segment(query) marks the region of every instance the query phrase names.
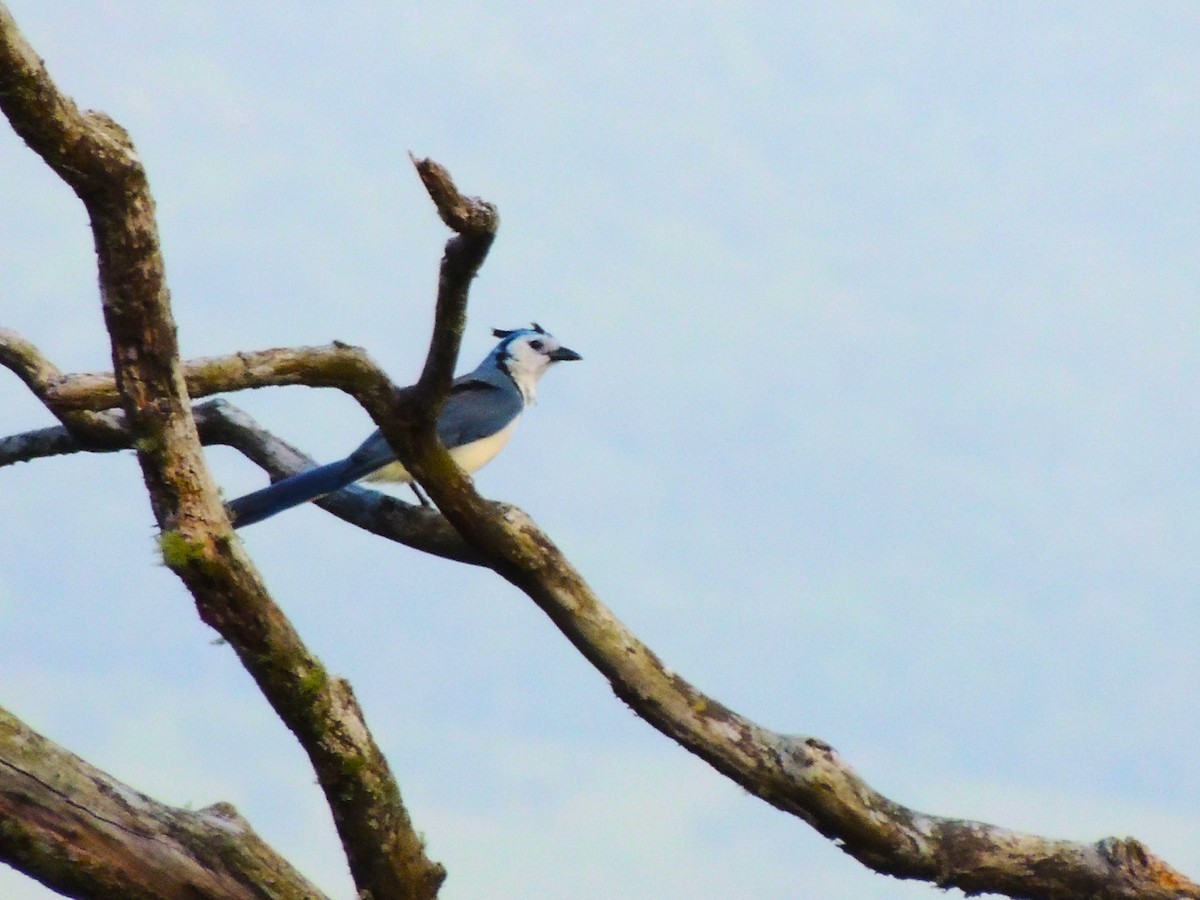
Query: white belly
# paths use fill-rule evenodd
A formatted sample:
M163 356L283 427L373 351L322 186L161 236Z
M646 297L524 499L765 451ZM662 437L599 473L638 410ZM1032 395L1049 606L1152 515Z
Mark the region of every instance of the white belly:
M507 443L517 424L519 416L495 434L450 450L450 455L459 466L468 473L475 473L494 458ZM361 480L368 482L380 481L406 483L413 481L411 475L400 462L397 461L384 466Z

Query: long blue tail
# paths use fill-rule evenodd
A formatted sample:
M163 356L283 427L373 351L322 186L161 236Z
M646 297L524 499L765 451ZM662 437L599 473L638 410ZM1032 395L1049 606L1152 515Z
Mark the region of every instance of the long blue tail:
M235 529L257 523L278 513L345 487L362 477L361 466L353 463L351 457L296 474L272 484L267 487L235 499L227 504L227 510Z

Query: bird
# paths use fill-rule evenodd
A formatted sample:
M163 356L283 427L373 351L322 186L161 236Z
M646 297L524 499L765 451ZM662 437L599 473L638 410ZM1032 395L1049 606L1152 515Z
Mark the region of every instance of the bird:
M511 330L492 329L499 342L474 370L454 380L437 421L437 434L456 463L468 473L474 473L495 457L508 442L524 409L535 401L538 381L554 363L581 360L581 355L565 346L535 322L530 327ZM378 429L344 459L301 472L228 502L226 509L235 528L251 525L291 508L316 499L361 480L413 483L412 477Z

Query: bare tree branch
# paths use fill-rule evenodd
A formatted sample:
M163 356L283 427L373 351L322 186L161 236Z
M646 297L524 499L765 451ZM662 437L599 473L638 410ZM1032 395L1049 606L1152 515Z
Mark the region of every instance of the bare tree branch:
M463 541L462 537L436 509L410 504L384 493L354 485L315 500L316 505L351 524L408 547L453 561L480 566L486 565L481 556ZM314 460L259 426L248 414L222 399L198 405L195 410L202 440L206 444L221 444L233 447L267 471L274 480L314 467ZM3 465L2 444L0 440L0 465Z
M192 592L201 618L225 636L274 708L308 753L330 806L358 889L378 898L434 897L445 873L441 866L429 861L405 810L386 761L371 737L348 683L329 677L272 600L230 526L202 452L183 379L149 187L135 149L122 129L102 114L83 112L54 85L41 61L24 40L7 10L0 6L0 106L19 135L82 199L89 213L98 259L104 317L112 345L115 381L159 527L164 559ZM370 400L389 399L395 391L380 372L367 372L359 392ZM0 831L0 855L17 852Z
M0 328L0 362L17 374L36 397L47 405L74 437L92 449L102 449L119 446L120 430L113 416L90 411L72 411L52 405L50 401L56 385L62 381L63 376L32 344L10 329ZM92 407L99 410L105 407Z
M284 348L242 352L223 357L198 359L180 364L188 395L194 399L223 392L272 386L297 385L338 388L351 393L373 385L380 378L378 368L362 349L335 342L325 347L309 348ZM58 416L86 411L109 410L122 403L113 372L63 374L29 341L13 330L0 328L0 364L10 368L50 410Z
M519 509L483 501L464 472L445 465L445 454L427 441L412 440L412 430L379 422L404 463L463 537L486 557L496 571L528 594L641 717L757 796L805 820L864 863L881 872L975 892L989 890L1020 897L1200 897L1200 888L1157 860L1136 841L1111 839L1086 845L1020 834L981 823L924 815L889 800L870 788L823 740L772 733L723 706L671 671L606 608L548 537ZM448 332L440 340L454 345L457 303L464 304L474 269L449 267L444 260L439 291L438 328ZM439 336L435 333L425 372L435 367ZM449 225L459 220L442 215Z
M379 423L406 465L448 519L497 572L528 594L577 648L608 679L616 694L646 721L762 799L805 820L865 864L883 873L960 888L969 893L990 891L1031 898L1163 898L1200 897L1200 887L1173 870L1132 839L1107 839L1087 845L1013 832L982 823L925 815L887 799L869 786L821 739L773 733L728 709L675 674L607 609L561 552L527 515L514 507L487 502L475 492L471 479L443 459L446 455L428 441L405 442L413 432ZM473 269L450 267L444 259L439 290L439 318L425 372L445 363L436 354L441 341L455 346L456 304L464 305ZM442 214L452 229L459 219Z
M430 346L422 373L412 395L415 412L431 432L453 378L465 323L469 286L485 260L499 225L498 213L493 205L477 198L464 196L457 188L445 169L430 159L417 159L410 156L445 225L457 234L447 242L440 270L438 295Z
M88 449L63 426L55 426L0 438L0 467L54 456L78 453ZM125 431L123 445L105 447L104 451L111 452L132 447L131 439Z
M480 566L487 565L482 557L464 542L461 536L436 509L410 504L384 493L355 485L315 500L315 504L346 522L408 547L453 561ZM314 467L313 459L266 430L244 411L222 399L215 399L192 407L201 441L205 446L224 445L237 450L277 480ZM0 467L47 457L85 452L114 452L133 448L133 437L123 425L123 414L114 414L120 440L113 440L102 447L84 445L62 425L0 438Z
M432 428L457 356L469 285L489 249L497 225L493 208L462 196L442 170L422 161L416 164L445 222L457 231L443 259L434 332L422 377L415 388L399 392L368 363L336 384L359 400L448 520L493 569L530 596L580 652L608 679L615 693L648 722L757 796L805 821L876 871L975 893L989 891L1025 898L1200 898L1200 886L1180 875L1134 840L1110 838L1091 844L1052 840L976 822L926 815L896 803L873 790L822 740L767 731L707 696L670 670L605 607L548 537L520 509L483 500L437 441ZM80 171L76 190L89 206L97 234L107 321L114 340L114 376L166 539L182 541L164 554L195 594L202 616L224 632L303 744L329 719L294 696L296 679L325 686L323 673L284 626L229 531L207 479L178 363L144 180L130 146L114 137L112 122L98 120L96 136L74 134L73 145L116 146L112 176L120 191L96 185L91 162ZM376 859L354 859L355 837L371 837L338 820L358 883L376 885ZM306 743L328 797L337 780L324 780L324 750ZM59 133L49 126L17 129L37 149L26 133L53 143ZM288 383L330 383L320 371L307 381L297 368ZM54 148L42 154L52 166L68 151ZM113 213L119 198L134 198L133 210ZM136 274L125 259L130 250L141 251ZM337 703L337 693L323 693L319 706ZM57 111L64 103L52 97L38 101ZM346 814L330 795L336 816ZM0 103L7 94L0 75ZM110 226L126 241L114 241Z
M760 727L709 697L672 671L607 609L552 541L518 508L481 499L468 477L446 479L419 454L409 467L446 517L500 574L531 597L579 651L608 679L615 693L643 719L761 799L804 820L857 859L879 872L961 889L968 893L995 892L1013 897L1049 900L1083 897L1105 900L1200 898L1200 887L1165 864L1135 840L1109 838L1090 845L1023 834L983 823L923 814L890 800L866 784L828 744L816 738L779 734Z
M255 834L246 821L227 803L196 811L169 807L146 796L92 766L28 728L8 712L0 708L0 817L8 850L6 860L54 890L69 896L118 900L182 900L199 897L219 897L234 900L289 900L325 896Z

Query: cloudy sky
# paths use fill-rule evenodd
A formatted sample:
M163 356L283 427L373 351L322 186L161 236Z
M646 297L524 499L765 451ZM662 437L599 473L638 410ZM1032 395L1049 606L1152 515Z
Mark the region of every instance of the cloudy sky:
M482 493L522 505L547 529L616 612L679 673L764 726L828 740L880 791L919 809L1079 840L1133 834L1192 877L1199 876L1200 441L1200 11L1181 2L694 4L221 4L15 0L9 6L65 91L129 128L151 175L184 355L343 340L363 345L401 382L420 372L444 232L405 157L408 150L442 161L465 189L498 203L504 225L473 295L463 369L490 348L489 329L539 321L586 359L551 372L507 451L476 478ZM282 605L329 668L351 679L433 855L449 868L445 898L934 898L940 891L873 875L802 824L750 797L637 720L529 601L495 576L417 555L305 507L246 531L245 540ZM58 742L159 800L195 807L226 799L329 893L350 897L351 883L307 761L155 555L152 518L132 454L41 461L0 471L0 703ZM68 371L109 368L83 207L8 130L0 128L0 325L17 329ZM371 429L366 415L337 393L281 388L233 399L319 459L343 456ZM0 373L0 434L52 424L15 378ZM230 496L261 485L264 476L231 452L214 449L211 463ZM0 869L0 896L34 900L48 891Z

